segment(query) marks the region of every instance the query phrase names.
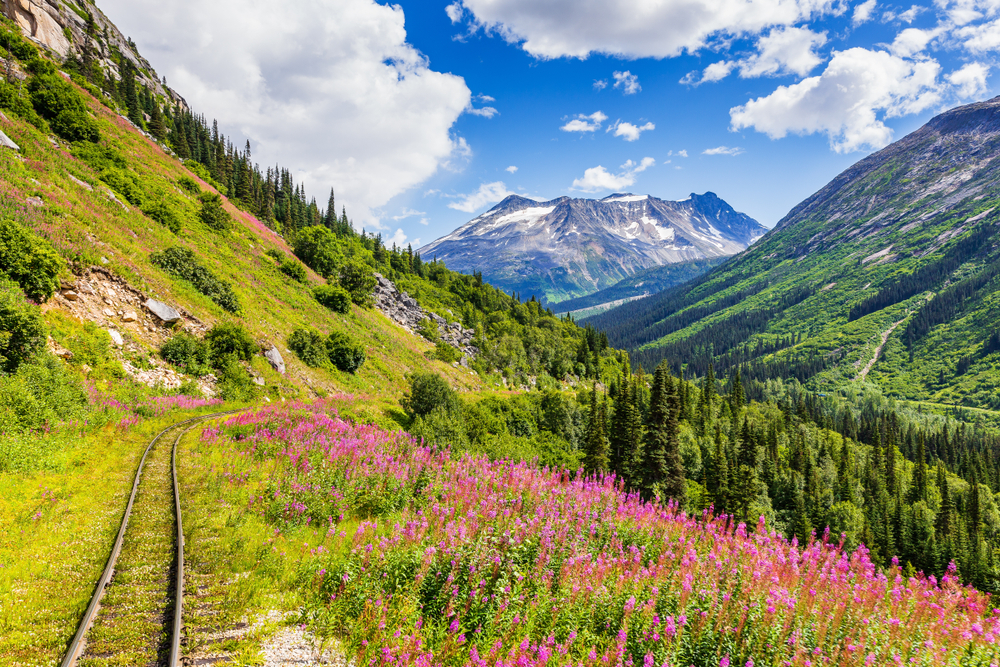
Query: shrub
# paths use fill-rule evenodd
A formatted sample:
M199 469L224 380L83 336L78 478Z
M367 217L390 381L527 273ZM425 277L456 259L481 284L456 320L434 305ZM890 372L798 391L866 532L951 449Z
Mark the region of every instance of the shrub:
M87 409L87 396L78 378L68 373L60 360L48 353L38 356L33 362L21 365L13 376L0 377L0 432L36 429L83 414Z
M448 412L457 413L461 406L457 394L443 377L431 372L417 371L407 376L410 385L409 390L401 402L403 407L411 416L425 416L436 408L442 408Z
M133 206L142 207L145 200L144 190L136 175L123 169L113 167L109 167L102 170L99 175L100 179L105 183L116 193L120 195Z
M175 335L161 346L160 351L161 357L168 362L182 369L188 374L201 376L207 372L210 361L210 350L207 343L187 333L182 332Z
M295 243L294 252L304 263L325 278L329 278L335 274L342 260L336 235L326 227L318 226L310 226L304 228L297 233Z
M254 382L247 370L231 355L223 359L218 368L218 381L217 386L220 396L227 401L252 401L258 398L260 394L260 389Z
M46 339L46 332L38 309L27 302L16 285L7 281L0 281L0 371L7 373L14 373L19 366L43 350Z
M440 450L447 449L458 451L465 450L470 446L463 419L459 412L452 412L442 407L437 407L424 415L416 415L408 432L426 445Z
M270 248L264 253L268 256L275 260L279 264L285 260L285 255L279 250L275 248Z
M237 313L240 309L239 301L229 283L217 277L199 263L191 250L181 247L171 247L159 253L152 253L150 259L152 264L180 278L187 280L201 293L230 313Z
M305 269L302 264L290 258L286 258L281 261L278 267L280 271L299 283L307 283L307 274Z
M325 365L329 358L324 338L318 331L301 328L297 328L290 336L288 340L288 346L308 367L319 367Z
M68 141L81 141L98 142L101 136L96 123L89 115L83 99L73 86L56 73L40 73L30 79L28 86L33 106L40 116L48 120L54 132Z
M184 162L184 166L204 181L208 183L223 195L228 195L228 188L217 182L213 178L210 172L206 166L196 161L188 159Z
M363 307L370 307L375 303L373 294L377 281L372 271L368 266L355 261L346 264L340 268L339 282L341 286L350 293L352 301L356 304Z
M246 329L239 324L231 322L222 322L214 326L206 335L206 340L210 353L213 365L219 367L225 358L232 358L242 361L249 361L260 347Z
M142 210L149 217L168 228L172 232L176 234L181 231L181 223L175 212L165 203L161 201L150 204Z
M221 197L217 194L205 192L199 196L201 203L201 208L199 212L199 217L204 224L210 228L217 231L228 231L232 225L232 219L224 209Z
M47 125L44 120L38 115L27 96L23 94L19 86L15 86L0 79L0 108L6 109L14 113L42 131L47 131Z
M439 328L436 322L425 316L420 322L416 332L429 341L435 343L440 342L440 337Z
M326 347L330 361L339 370L353 374L363 365L366 359L366 354L363 346L345 334L338 332L334 332L326 339Z
M313 289L313 295L319 303L339 314L348 314L350 311L351 299L349 293L341 287L328 285L322 285Z
M457 361L461 358L461 352L449 344L443 341L438 341L432 354L432 357L447 363L451 363Z
M6 277L18 284L28 298L42 302L51 297L59 285L58 276L64 265L63 261L49 242L33 234L12 220L0 219L0 278Z
M201 189L197 182L193 179L187 176L181 176L177 182L178 186L191 194L196 195L200 193Z

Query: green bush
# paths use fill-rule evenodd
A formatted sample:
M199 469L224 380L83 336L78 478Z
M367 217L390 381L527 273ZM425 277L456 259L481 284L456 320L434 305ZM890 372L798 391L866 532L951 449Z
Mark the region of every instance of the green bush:
M366 359L365 348L345 334L338 332L332 332L326 341L326 347L330 361L339 370L353 374L363 365Z
M47 301L59 286L58 276L65 263L49 242L33 234L12 220L0 219L0 278L6 277L18 284L29 298L41 302Z
M296 234L294 252L304 263L322 276L327 279L334 276L343 259L339 247L336 235L326 227L320 226L310 226L302 229Z
M204 224L215 231L228 231L232 225L232 219L224 208L221 197L217 194L205 192L200 195L201 207L199 213L199 217Z
M64 365L58 358L46 353L39 356L30 363L22 364L14 375L0 376L0 432L12 432L37 429L81 415L88 410L87 396L78 378L66 372Z
M7 373L14 373L19 366L43 350L46 342L46 330L42 322L39 309L26 301L19 288L9 281L0 281L0 371Z
M228 189L224 186L214 180L210 172L206 166L196 161L188 159L184 162L184 166L204 181L208 183L223 195L228 195ZM196 190L191 192L198 192Z
M193 179L187 176L181 176L177 182L179 187L191 194L196 195L200 193L201 189L197 182Z
M20 30L15 28L12 23L7 25L0 25L0 44L12 54L18 60L25 62L30 62L38 59L38 53L37 48L24 38Z
M133 173L120 168L109 167L100 172L100 179L105 183L116 193L120 195L130 204L137 207L142 207L145 200L144 190L137 176Z
M5 109L12 112L40 130L47 132L48 127L45 121L37 113L28 98L19 87L0 80L0 108Z
M96 142L100 140L100 134L95 120L91 118L81 96L73 86L58 74L52 73L40 73L31 78L28 85L33 106L39 115L47 120L55 133L68 141L83 141Z
M447 363L452 363L458 361L461 357L461 352L449 344L443 341L438 341L435 345L435 349L432 354L432 357Z
M276 261L279 264L285 260L286 256L279 250L275 248L270 248L264 253Z
M207 343L187 333L182 332L175 335L163 344L160 349L160 356L168 362L182 369L189 374L199 376L207 373L210 362L210 350Z
M278 267L280 271L299 283L307 283L307 274L305 269L302 264L291 258L286 258L281 261Z
M159 253L152 253L150 259L152 264L190 282L201 293L230 313L237 313L240 309L240 303L230 284L216 276L198 262L196 257L191 250L181 247L171 247Z
M179 233L181 229L181 221L173 210L165 202L159 201L146 206L143 210L145 214L154 220L163 225L175 234Z
M325 365L329 358L323 335L314 330L299 328L292 332L287 342L289 349L297 355L308 367L319 367Z
M72 154L98 172L99 178L113 190L131 204L135 206L142 206L145 199L144 190L137 176L129 170L128 162L119 151L112 146L81 142L74 145Z
M260 388L256 385L246 369L232 356L228 356L218 366L218 381L217 386L220 397L228 401L253 401L260 397Z
M409 391L401 401L403 408L412 416L425 416L436 408L441 408L451 413L458 413L461 408L461 404L456 393L444 378L434 373L418 371L407 376L409 383Z
M408 430L411 435L428 446L438 449L449 449L457 451L469 449L469 443L462 417L460 412L453 412L443 407L438 406L423 415L418 415L413 418L413 422Z
M341 287L328 285L322 285L313 289L313 295L319 303L339 314L348 314L350 311L351 299L349 293Z
M259 346L249 333L242 325L232 322L222 322L215 325L206 335L206 342L208 346L213 364L217 367L227 358L233 358L240 361L249 361L258 350Z
M341 287L348 291L354 304L364 307L371 307L374 303L374 291L377 281L372 271L368 266L356 261L351 261L340 268L339 280Z

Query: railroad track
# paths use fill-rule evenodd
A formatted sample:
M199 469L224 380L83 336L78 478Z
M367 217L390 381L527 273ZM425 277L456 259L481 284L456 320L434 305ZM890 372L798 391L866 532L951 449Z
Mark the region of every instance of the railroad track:
M184 547L179 488L177 482L176 451L180 438L199 423L239 412L232 410L192 418L168 426L150 441L137 468L132 489L120 527L105 568L73 639L66 652L60 667L74 667L79 664L101 664L110 659L122 660L125 650L115 648L123 638L131 651L138 646L144 664L171 667L179 667L184 575ZM176 432L168 460L159 445ZM176 525L175 537L163 528L171 523ZM127 560L118 568L124 545ZM135 604L134 598L141 598L146 604ZM128 525L136 514L131 533Z

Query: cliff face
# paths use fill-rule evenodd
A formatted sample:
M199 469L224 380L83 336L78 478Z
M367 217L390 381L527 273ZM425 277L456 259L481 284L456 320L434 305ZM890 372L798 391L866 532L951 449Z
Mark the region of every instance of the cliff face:
M140 81L158 94L173 100L184 109L188 108L185 100L162 82L149 62L139 54L138 50L98 8L86 0L77 0L75 4L70 0L0 0L0 9L3 15L17 24L25 36L61 60L71 57L82 58L85 48L88 44L93 57L110 76L116 79L120 78L118 66L111 57L112 51L116 49L135 66ZM95 23L88 36L88 17Z

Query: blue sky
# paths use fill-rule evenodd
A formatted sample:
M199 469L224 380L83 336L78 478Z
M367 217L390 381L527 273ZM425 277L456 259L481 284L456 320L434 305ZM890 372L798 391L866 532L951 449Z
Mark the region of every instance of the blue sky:
M390 7L367 0L303 0L279 18L265 0L219 0L207 7L192 0L178 0L166 9L157 0L105 0L101 6L183 96L236 137L250 139L262 163L280 162L301 174L311 195L324 202L330 183L358 225L416 247L450 232L512 192L547 199L564 195L598 197L625 190L674 200L709 190L769 226L848 166L952 106L998 94L993 70L1000 43L1000 0L940 0L935 4L804 0L404 0ZM190 11L202 17L192 28Z

